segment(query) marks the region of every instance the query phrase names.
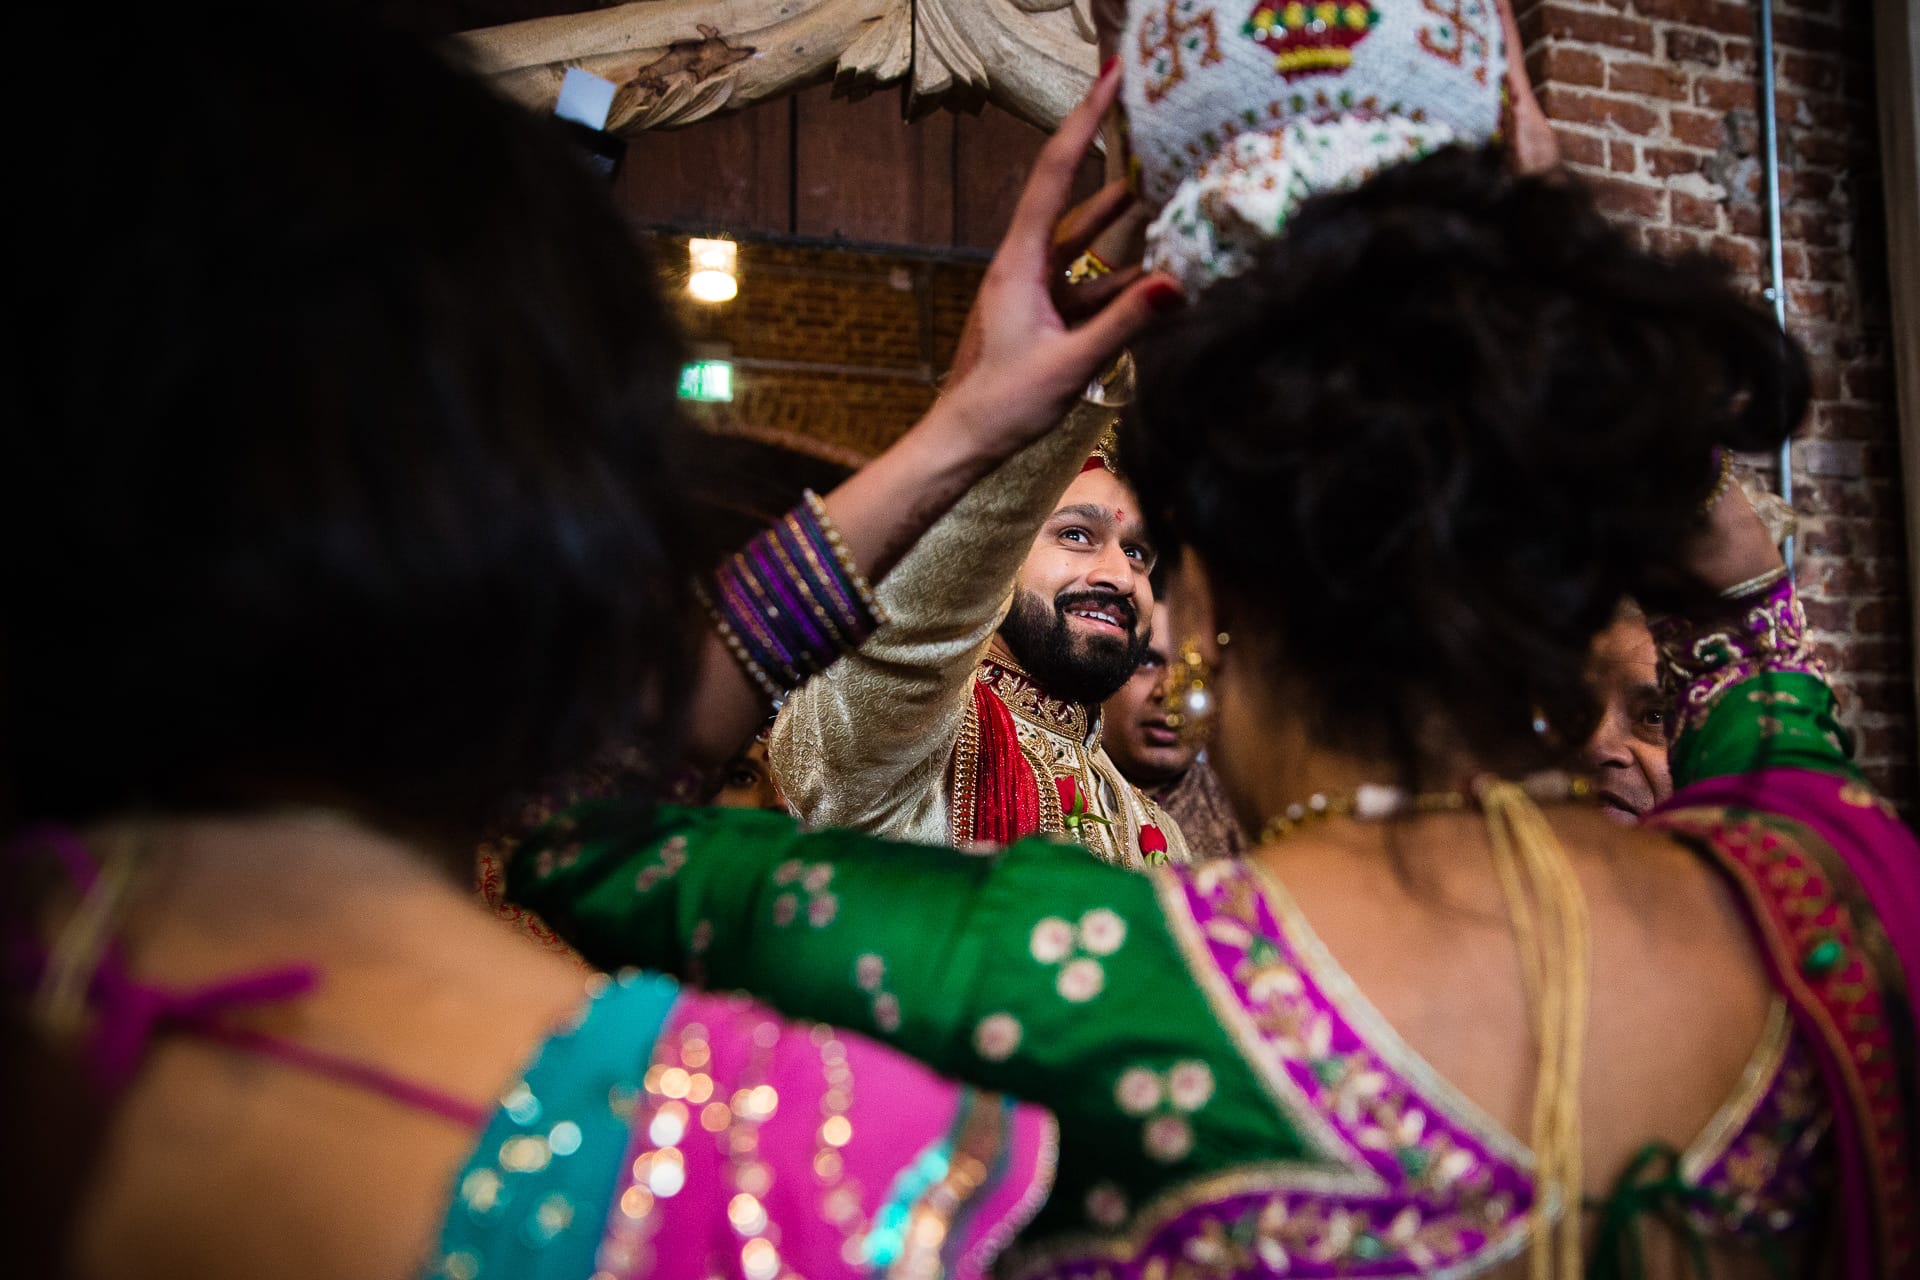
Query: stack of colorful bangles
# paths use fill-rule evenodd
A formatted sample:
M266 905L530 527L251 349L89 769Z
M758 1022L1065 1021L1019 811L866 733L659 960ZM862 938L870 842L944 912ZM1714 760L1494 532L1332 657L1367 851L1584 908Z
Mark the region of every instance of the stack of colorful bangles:
M816 493L805 491L802 503L724 563L699 592L723 640L750 677L777 704L797 685L860 645L886 619Z

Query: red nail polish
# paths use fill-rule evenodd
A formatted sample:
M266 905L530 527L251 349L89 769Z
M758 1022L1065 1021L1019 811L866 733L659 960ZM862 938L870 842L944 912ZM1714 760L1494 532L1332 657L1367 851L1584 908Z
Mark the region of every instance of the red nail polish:
M1168 312L1180 306L1184 301L1184 294L1178 286L1170 282L1158 281L1149 286L1146 298L1149 307L1156 312Z

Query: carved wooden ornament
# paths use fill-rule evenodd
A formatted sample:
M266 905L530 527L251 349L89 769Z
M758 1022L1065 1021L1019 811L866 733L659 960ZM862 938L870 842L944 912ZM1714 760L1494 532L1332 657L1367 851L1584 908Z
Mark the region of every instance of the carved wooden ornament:
M825 78L854 93L907 79L910 111L928 109L946 96L988 101L1050 132L1084 93L1096 72L1094 32L1086 0L643 0L634 4L471 31L460 37L477 67L511 96L540 111L551 110L566 70L576 65L618 85L606 128L615 134L678 126L787 94Z

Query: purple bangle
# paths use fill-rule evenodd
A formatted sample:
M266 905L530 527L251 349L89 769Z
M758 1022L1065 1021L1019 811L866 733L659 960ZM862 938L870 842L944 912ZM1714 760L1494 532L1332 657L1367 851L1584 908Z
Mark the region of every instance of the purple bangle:
M804 597L803 603L826 634L823 642L836 648L847 644L849 630L855 629L842 614L838 619L829 607L832 601L832 591L820 589L826 584L816 582L822 571L809 557L802 539L796 535L792 520L785 520L774 527L770 547L778 555L781 565Z
M750 643L757 652L771 652L778 649L778 642L766 623L766 606L756 598L756 592L760 590L747 555L744 551L736 555L732 566L726 566L715 576L721 605L744 641Z
M804 655L830 647L827 637L816 627L798 596L791 572L778 562L771 548L777 545L777 531L768 531L774 536L757 539L751 547L751 557L778 610L767 617L768 627L781 639L793 642L785 648L793 655Z
M777 705L788 691L862 643L883 620L868 585L860 575L816 495L807 492L802 503L724 563L699 590L720 636L751 679Z
M832 606L844 630L858 632L866 615L859 600L838 577L830 572L821 572L821 576L829 591ZM800 549L803 555L824 565L836 563L839 558L812 510L804 507L806 518L797 522L794 531L803 545Z

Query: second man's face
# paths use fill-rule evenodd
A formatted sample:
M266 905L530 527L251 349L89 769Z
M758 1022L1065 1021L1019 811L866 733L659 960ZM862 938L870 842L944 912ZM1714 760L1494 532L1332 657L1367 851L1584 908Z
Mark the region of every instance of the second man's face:
M1602 720L1585 749L1586 763L1592 769L1603 812L1621 822L1634 823L1652 807L1668 798L1673 790L1668 753L1668 708L1658 682L1658 662L1654 642L1644 620L1636 616L1621 619L1595 639L1590 666L1591 679L1602 702Z
M1198 746L1184 743L1168 722L1165 702L1171 659L1171 638L1167 607L1156 603L1148 643L1134 674L1103 704L1103 744L1123 775L1133 784L1149 790L1175 782L1192 766Z

